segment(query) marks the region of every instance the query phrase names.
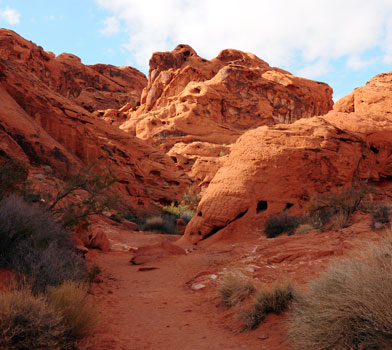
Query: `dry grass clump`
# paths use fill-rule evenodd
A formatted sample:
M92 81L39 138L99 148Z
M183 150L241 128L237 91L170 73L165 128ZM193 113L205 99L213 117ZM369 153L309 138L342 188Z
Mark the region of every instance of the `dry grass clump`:
M299 234L304 233L313 229L315 228L310 224L308 223L305 223L300 225L295 229L294 233L297 234Z
M261 322L265 319L268 314L272 313L279 314L287 309L291 301L294 297L295 292L295 288L292 282L290 280L279 283L268 289L262 289L256 293L255 300L252 309L242 314L241 317L244 320L245 324L244 328L247 330L252 329L256 329Z
M146 219L144 224L140 226L143 231L158 231L173 234L176 232L176 224L175 219L174 219L168 215L155 215L157 216L153 216Z
M254 286L247 276L238 271L232 271L224 275L219 291L221 295L222 302L228 307L234 306L245 299L252 294L255 290Z
M67 281L58 287L52 287L48 289L47 298L49 302L62 316L67 328L67 333L70 338L81 339L89 334L97 324L99 317L97 308L93 302L87 297L87 285L71 281Z
M297 296L294 302L289 334L294 349L321 350L332 349L336 350L361 349L392 349L392 235L389 238L381 244L370 248L361 257L337 262L316 280L308 283L308 292Z
M15 350L40 350L44 349L59 350L71 349L74 344L67 339L67 329L63 322L61 315L52 307L48 305L42 297L35 297L28 288L18 291L11 291L0 295L0 349Z

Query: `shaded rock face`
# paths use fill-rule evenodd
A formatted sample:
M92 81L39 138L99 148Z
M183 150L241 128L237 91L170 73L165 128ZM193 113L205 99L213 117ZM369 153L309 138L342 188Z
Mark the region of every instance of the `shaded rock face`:
M11 31L3 29L0 32L0 59L2 63L12 69L14 65L23 65L43 83L56 92L91 112L99 109L118 108L129 102L134 109L140 102L140 95L148 80L141 72L131 67L121 67L99 64L87 66L82 64L80 59L74 55L64 53L56 57L53 53L46 52L40 47L24 39Z
M253 233L262 232L267 217L288 210L293 213L305 211L315 194L338 190L355 182L379 182L384 183L390 181L392 174L392 117L390 113L392 105L392 73L378 75L366 85L339 101L333 110L324 116L300 120L292 124L260 127L243 134L234 145L229 156L210 184L197 209L197 214L188 225L185 234L187 240L197 242L212 236L216 239Z
M100 65L91 67L83 66L75 56L64 54L56 58L31 42L25 40L12 31L0 30L0 156L19 159L31 166L39 167L45 165L50 165L58 176L74 173L91 162L100 159L110 168L118 180L117 187L133 205L148 206L151 201L157 201L165 203L180 199L182 194L188 186L189 180L178 170L170 157L139 139L114 127L94 116L86 109L82 107L84 101L90 101L93 109L100 103L107 104L98 98L102 92L108 99L112 99L119 83L124 85L132 79L133 74L123 73L127 71L133 72L132 68L120 69ZM91 77L91 83L94 87L79 90L89 78L89 72L95 72ZM132 91L128 84L125 90Z
M157 52L151 57L148 84L142 93L141 106L135 111L128 112L128 120L121 124L121 128L159 147L173 157L177 164L199 183L209 183L220 163L219 157L230 152L228 145L233 144L242 133L262 125L273 125L279 123L291 123L299 119L327 113L332 107L332 89L326 84L295 77L286 71L272 67L254 55L231 49L222 51L217 57L209 61L199 57L193 49L186 45L179 45L172 52ZM205 154L193 153L192 149L197 151L197 145L202 145ZM205 172L205 163L211 170ZM217 145L226 149L219 151Z

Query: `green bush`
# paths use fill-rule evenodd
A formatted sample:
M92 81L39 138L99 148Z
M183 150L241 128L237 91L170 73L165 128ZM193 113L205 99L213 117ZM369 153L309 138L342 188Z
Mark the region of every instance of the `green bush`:
M221 295L222 302L228 307L234 306L252 294L256 289L247 276L238 271L234 271L224 274L222 282L218 290Z
M48 305L42 297L34 297L29 290L25 289L20 291L11 291L0 295L0 349L9 350L40 350L44 349L57 350L61 350L72 349L74 344L67 337L67 329L60 314L52 307Z
M279 235L284 233L293 234L298 226L303 223L303 219L301 217L293 215L288 215L284 213L277 216L273 216L269 217L266 223L265 230L267 238L274 238Z
M279 314L287 309L291 301L294 297L295 289L291 281L287 281L275 285L269 289L264 289L257 292L255 297L255 301L251 310L242 314L241 318L245 321L245 329L256 329L259 325L266 317L268 314L272 313Z
M377 246L374 246L365 252L361 257L337 261L324 273L317 279L308 284L307 292L297 296L293 304L289 335L294 350L306 349L310 350L385 349L392 349L392 239L390 238Z
M195 213L190 207L182 202L180 204L176 205L172 202L170 206L164 206L163 209L166 212L176 217L176 218L184 220L185 223L189 223L190 219L191 220Z

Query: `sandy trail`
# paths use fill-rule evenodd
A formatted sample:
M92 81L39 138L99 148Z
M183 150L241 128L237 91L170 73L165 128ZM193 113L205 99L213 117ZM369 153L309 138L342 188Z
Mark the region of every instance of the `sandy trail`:
M130 264L131 253L118 251L107 253L91 250L87 256L88 262L98 264L102 271L102 283L94 284L93 293L102 310L102 322L97 332L83 344L82 350L135 350L148 349L171 350L224 350L229 349L262 350L287 350L285 315L271 315L254 331L239 333L239 322L235 315L248 307L246 303L227 310L220 302L217 291L219 279L225 269L239 268L248 271L257 286L267 286L285 278L293 279L301 284L313 278L328 266L330 259L339 259L366 245L368 241L379 239L380 233L369 230L369 221L360 215L351 226L341 231L331 231L327 232L313 231L306 234L290 236L283 236L270 240L259 236L244 242L216 244L210 248L199 248L186 255L165 257L140 266ZM164 241L172 241L177 237L129 231L108 226L100 227L114 243L119 242L135 248ZM140 271L140 267L156 269Z
M143 267L156 267L157 269L139 272L140 267L129 263L130 253L118 252L102 253L92 250L88 258L90 262L97 263L102 270L102 282L95 286L93 292L102 307L103 324L95 335L84 346L89 349L101 350L133 350L150 349L181 350L202 349L220 350L227 349L260 349L255 343L255 337L245 333L236 334L218 322L217 310L223 308L219 305L219 298L212 285L197 291L192 289L192 278L201 273L208 277L221 268L234 256L228 252L206 251L201 252L195 251L188 255L167 257L142 266ZM143 245L143 237L141 233L127 234L125 243L132 246ZM145 241L159 241L167 238L160 235L147 235Z

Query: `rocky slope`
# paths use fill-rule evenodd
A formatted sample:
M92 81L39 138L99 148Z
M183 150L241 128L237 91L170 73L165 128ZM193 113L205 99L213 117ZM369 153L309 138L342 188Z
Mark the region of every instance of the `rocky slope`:
M215 58L209 61L198 56L192 48L186 45L179 45L173 51L154 53L150 61L150 68L147 87L143 90L140 107L136 111L123 109L119 111L118 120L128 119L119 126L128 132L141 138L167 152L184 171L199 183L207 185L221 165L223 157L230 152L230 145L247 130L263 125L273 125L277 123L291 123L299 119L327 113L332 107L332 89L326 84L296 77L281 69L271 67L265 62L252 54L230 49L224 50ZM110 120L114 116L111 110L104 116Z
M61 54L56 57L53 53L45 51L40 47L24 39L10 30L0 29L0 58L2 63L12 69L14 65L24 65L26 69L52 90L81 106L90 112L100 109L119 108L128 103L135 109L140 102L140 95L147 82L146 77L133 67L117 67L109 65L99 64L87 66L82 64L80 58L74 55L65 53Z
M197 213L188 226L186 232L186 238L194 243L213 236L217 239L232 236L247 235L253 232L262 231L267 217L284 211L295 212L304 211L315 194L336 191L355 182L376 182L387 191L392 174L392 118L390 114L392 102L392 73L377 75L363 87L359 88L336 104L333 110L324 116L298 120L292 124L260 127L247 132L238 139L223 167L219 169L198 206Z
M117 108L126 102L135 106L139 101L137 97L145 83L145 79L141 73L130 67L118 68L102 65L84 66L76 56L63 54L56 57L11 31L2 29L0 33L0 121L0 151L2 157L19 159L34 167L49 165L59 177L73 173L95 160L104 158L106 167L111 168L118 181L118 187L133 206L148 206L154 201L165 203L180 199L189 182L186 176L177 170L171 158L139 139L110 125L89 113L98 108Z

